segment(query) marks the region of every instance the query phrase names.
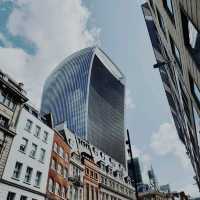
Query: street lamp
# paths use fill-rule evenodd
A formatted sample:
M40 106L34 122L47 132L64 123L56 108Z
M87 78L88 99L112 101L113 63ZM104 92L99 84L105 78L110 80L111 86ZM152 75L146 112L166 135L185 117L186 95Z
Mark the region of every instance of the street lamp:
M130 160L133 171L133 175L136 179L136 171L134 162L132 152L131 144L130 139L129 131L127 128L127 139L126 144L127 144L129 149L128 150L129 154L130 152L130 156L131 160ZM131 180L131 183L134 184L135 188L135 190L136 200L139 200L138 189L137 184L137 180Z
M159 62L153 65L153 68L160 68L168 64L171 64L173 62L169 60L170 61L167 61Z

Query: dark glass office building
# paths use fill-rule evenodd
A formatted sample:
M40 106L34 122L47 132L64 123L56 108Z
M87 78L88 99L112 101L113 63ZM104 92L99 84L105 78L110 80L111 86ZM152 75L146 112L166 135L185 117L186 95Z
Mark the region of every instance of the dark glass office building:
M75 134L87 140L112 157L121 163L125 164L125 150L124 127L124 107L125 93L124 76L103 51L96 47L90 47L75 53L64 60L51 74L46 81L44 87L41 108L41 112L51 112L53 116L55 126L63 124Z

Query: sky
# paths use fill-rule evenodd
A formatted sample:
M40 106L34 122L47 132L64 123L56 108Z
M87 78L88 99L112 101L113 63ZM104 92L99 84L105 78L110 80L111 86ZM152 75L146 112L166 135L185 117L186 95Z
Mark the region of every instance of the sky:
M126 77L126 126L130 131L134 155L140 158L144 181L148 183L147 171L152 165L160 185L169 183L172 190L183 190L193 196L198 196L199 194L193 178L194 174L190 162L185 154L185 150L178 138L172 119L167 101L158 71L152 67L155 61L140 5L142 1L136 0L27 0L0 0L0 68L2 69L18 81L23 82L33 105L39 109L43 84L46 78L57 65L66 57L78 50L93 45L99 45L109 56L118 67L122 70Z

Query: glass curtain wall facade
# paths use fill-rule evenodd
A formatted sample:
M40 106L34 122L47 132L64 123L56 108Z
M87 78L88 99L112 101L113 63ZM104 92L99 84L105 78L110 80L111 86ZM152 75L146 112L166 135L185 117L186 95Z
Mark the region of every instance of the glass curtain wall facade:
M96 47L90 47L92 48L87 48L75 53L64 60L53 72L46 81L44 87L41 107L41 111L45 113L51 112L53 116L55 126L63 124L75 134L87 140L100 149L111 156L122 164L125 164L124 118L124 109L125 87L123 81L124 77L118 69L102 51Z

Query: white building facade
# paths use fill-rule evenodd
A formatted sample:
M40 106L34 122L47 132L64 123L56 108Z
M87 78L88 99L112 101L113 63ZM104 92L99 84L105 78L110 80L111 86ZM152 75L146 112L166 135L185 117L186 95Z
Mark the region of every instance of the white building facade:
M24 107L21 111L17 124L16 131L16 135L13 141L12 145L5 168L3 174L2 179L2 183L0 183L0 199L5 200L44 200L46 195L46 187L48 176L48 172L50 161L51 154L48 152L51 152L52 148L54 132L51 128L44 123L45 119L44 117L42 118L37 111L33 109L26 105L26 110Z

